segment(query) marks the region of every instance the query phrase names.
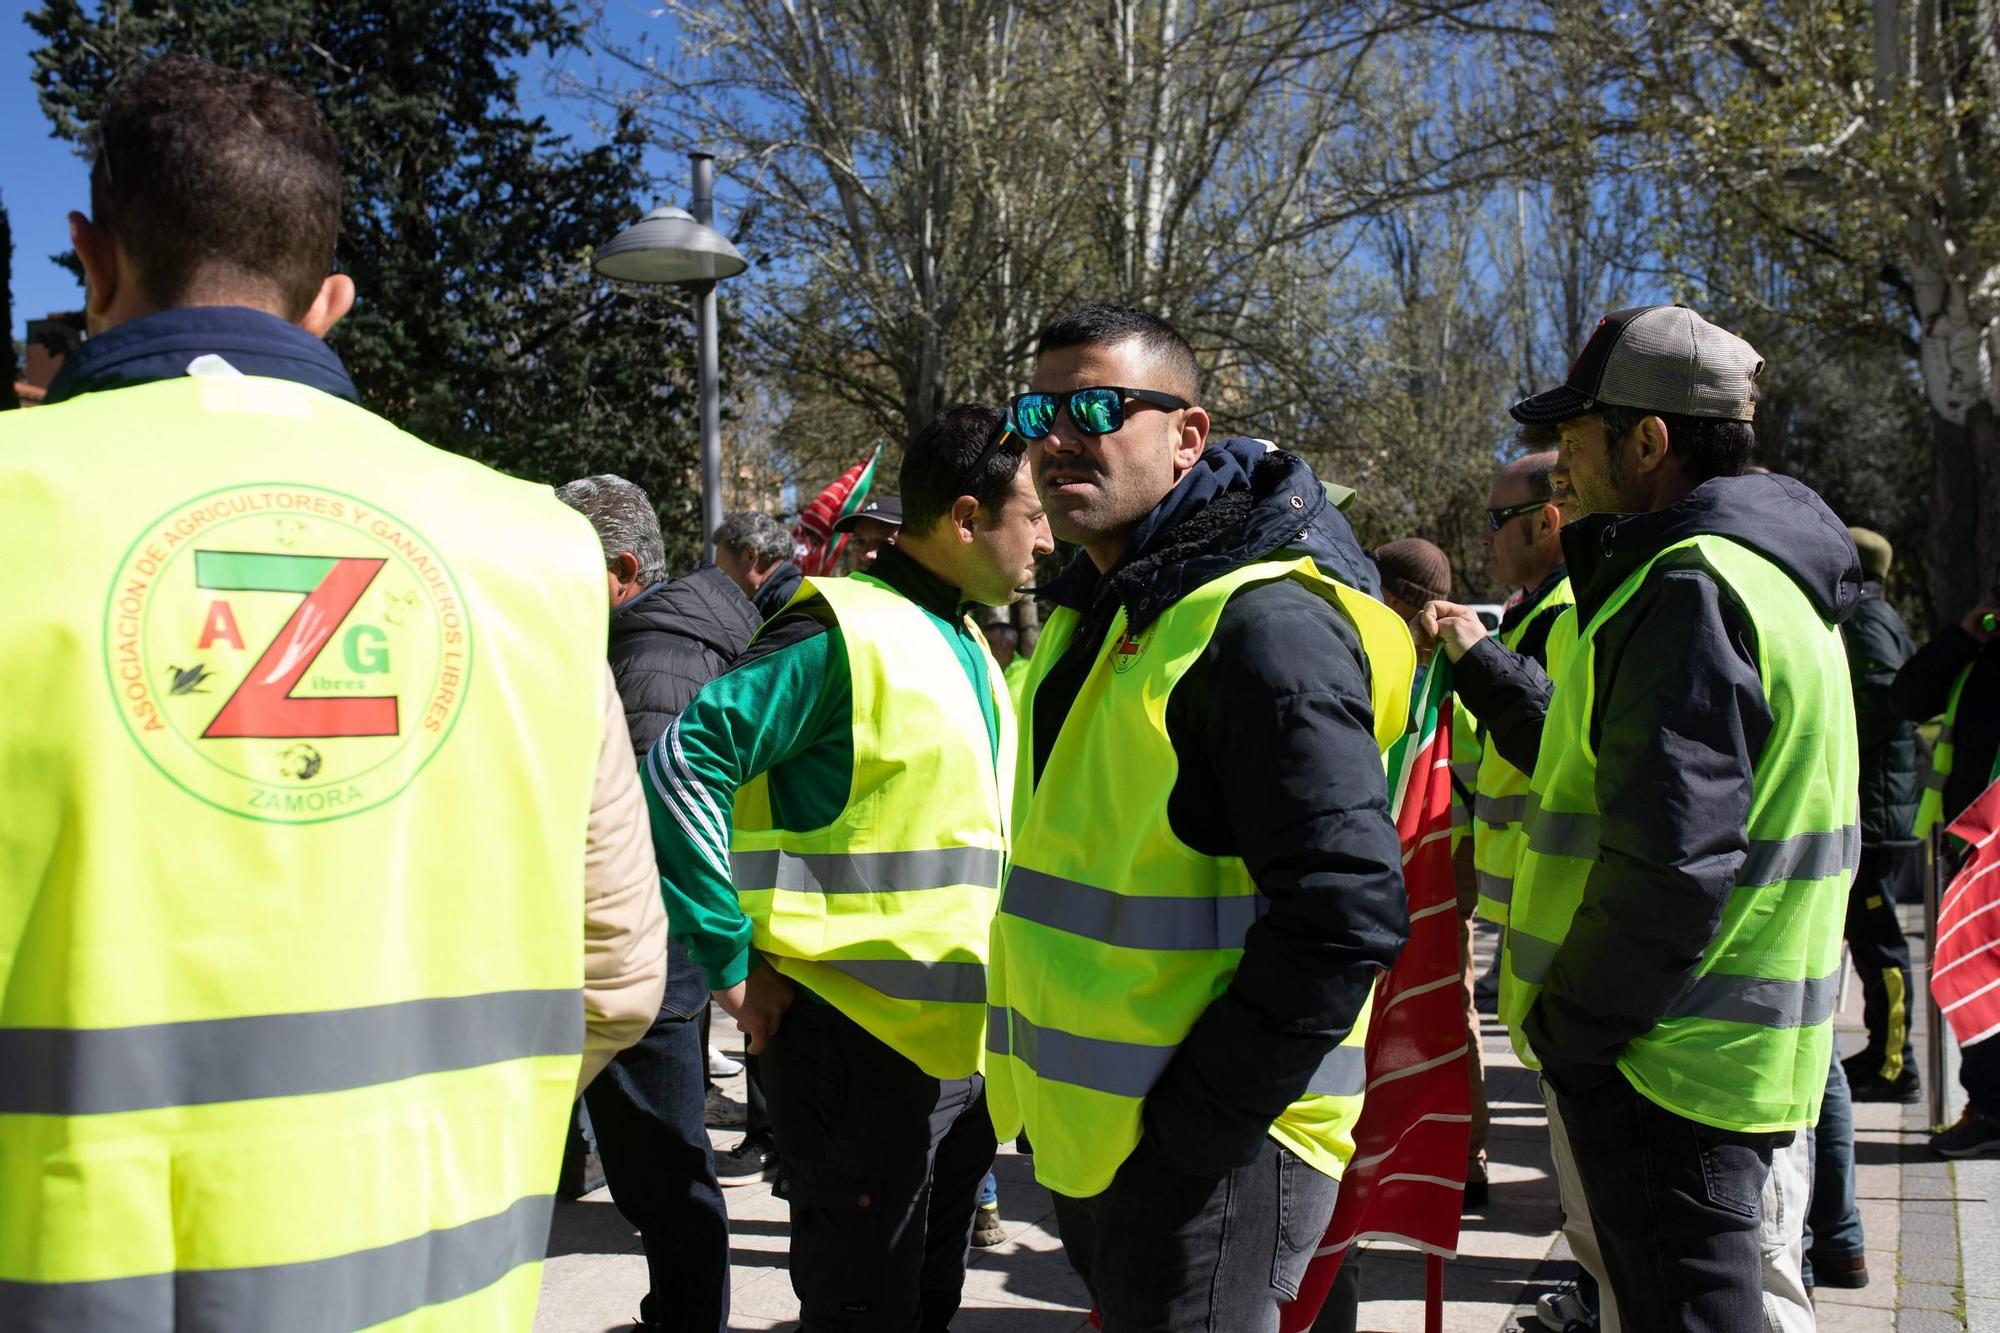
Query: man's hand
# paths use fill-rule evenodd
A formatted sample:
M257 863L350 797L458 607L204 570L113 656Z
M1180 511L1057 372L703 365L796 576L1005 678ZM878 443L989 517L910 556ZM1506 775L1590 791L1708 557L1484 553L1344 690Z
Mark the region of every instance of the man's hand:
M778 1029L783 1015L793 1002L794 992L791 983L764 961L744 981L724 990L714 990L712 995L725 1011L736 1020L748 1039L748 1052L753 1055L761 1054Z
M1961 621L1961 628L1978 641L1983 643L1993 640L2000 632L2000 600L1989 599L1973 607Z
M1456 663L1474 646L1489 635L1487 629L1475 611L1462 605L1439 600L1428 603L1411 622L1411 631L1420 654L1442 643L1451 662Z

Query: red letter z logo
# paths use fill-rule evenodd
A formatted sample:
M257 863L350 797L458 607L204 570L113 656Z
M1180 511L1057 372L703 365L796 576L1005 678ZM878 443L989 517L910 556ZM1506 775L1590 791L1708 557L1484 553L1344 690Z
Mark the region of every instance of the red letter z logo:
M305 598L204 732L204 738L256 738L295 739L352 736L393 736L400 732L396 697L293 698L292 692L386 562L375 558L352 558L199 550L195 552L197 587L216 590L301 593Z

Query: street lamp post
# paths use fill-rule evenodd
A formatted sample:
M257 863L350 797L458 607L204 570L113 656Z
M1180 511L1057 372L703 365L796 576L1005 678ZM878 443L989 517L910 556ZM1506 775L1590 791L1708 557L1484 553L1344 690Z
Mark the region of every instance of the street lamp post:
M713 157L707 153L691 153L693 172L693 211L659 206L598 250L592 268L604 278L647 285L671 284L688 288L698 299L698 380L704 555L713 556L713 535L722 518L716 285L749 267L732 243L713 229Z

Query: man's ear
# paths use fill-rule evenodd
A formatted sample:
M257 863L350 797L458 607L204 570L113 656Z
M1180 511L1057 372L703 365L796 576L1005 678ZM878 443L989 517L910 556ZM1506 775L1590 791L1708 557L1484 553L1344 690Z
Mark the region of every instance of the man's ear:
M1669 454L1669 436L1665 422L1657 416L1648 416L1643 419L1633 433L1635 470L1641 474L1656 473L1666 466Z
M1204 408L1197 406L1185 409L1178 437L1174 443L1173 460L1176 477L1193 468L1200 459L1205 448L1206 437L1210 428L1210 420Z
M620 552L612 559L612 571L622 584L630 584L637 581L639 573L639 563L635 554L628 552Z
M306 313L297 323L308 332L322 339L353 307L356 297L354 283L348 275L335 272L324 279L312 304Z
M962 544L968 544L974 540L976 533L976 519L980 506L977 500L970 496L960 496L955 500L949 513L949 520L956 539Z
M68 213L69 232L73 248L84 269L86 288L86 317L95 325L100 325L120 296L122 284L131 280L122 261L122 254L113 234L78 211Z

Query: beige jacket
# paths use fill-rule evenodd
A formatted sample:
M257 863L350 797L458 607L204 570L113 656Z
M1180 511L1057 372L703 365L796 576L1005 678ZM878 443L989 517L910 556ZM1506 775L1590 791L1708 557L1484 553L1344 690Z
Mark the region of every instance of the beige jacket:
M666 977L667 926L648 821L619 696L608 663L603 673L603 735L585 855L584 988L586 1027L579 1094L617 1053L643 1036L658 1015Z

